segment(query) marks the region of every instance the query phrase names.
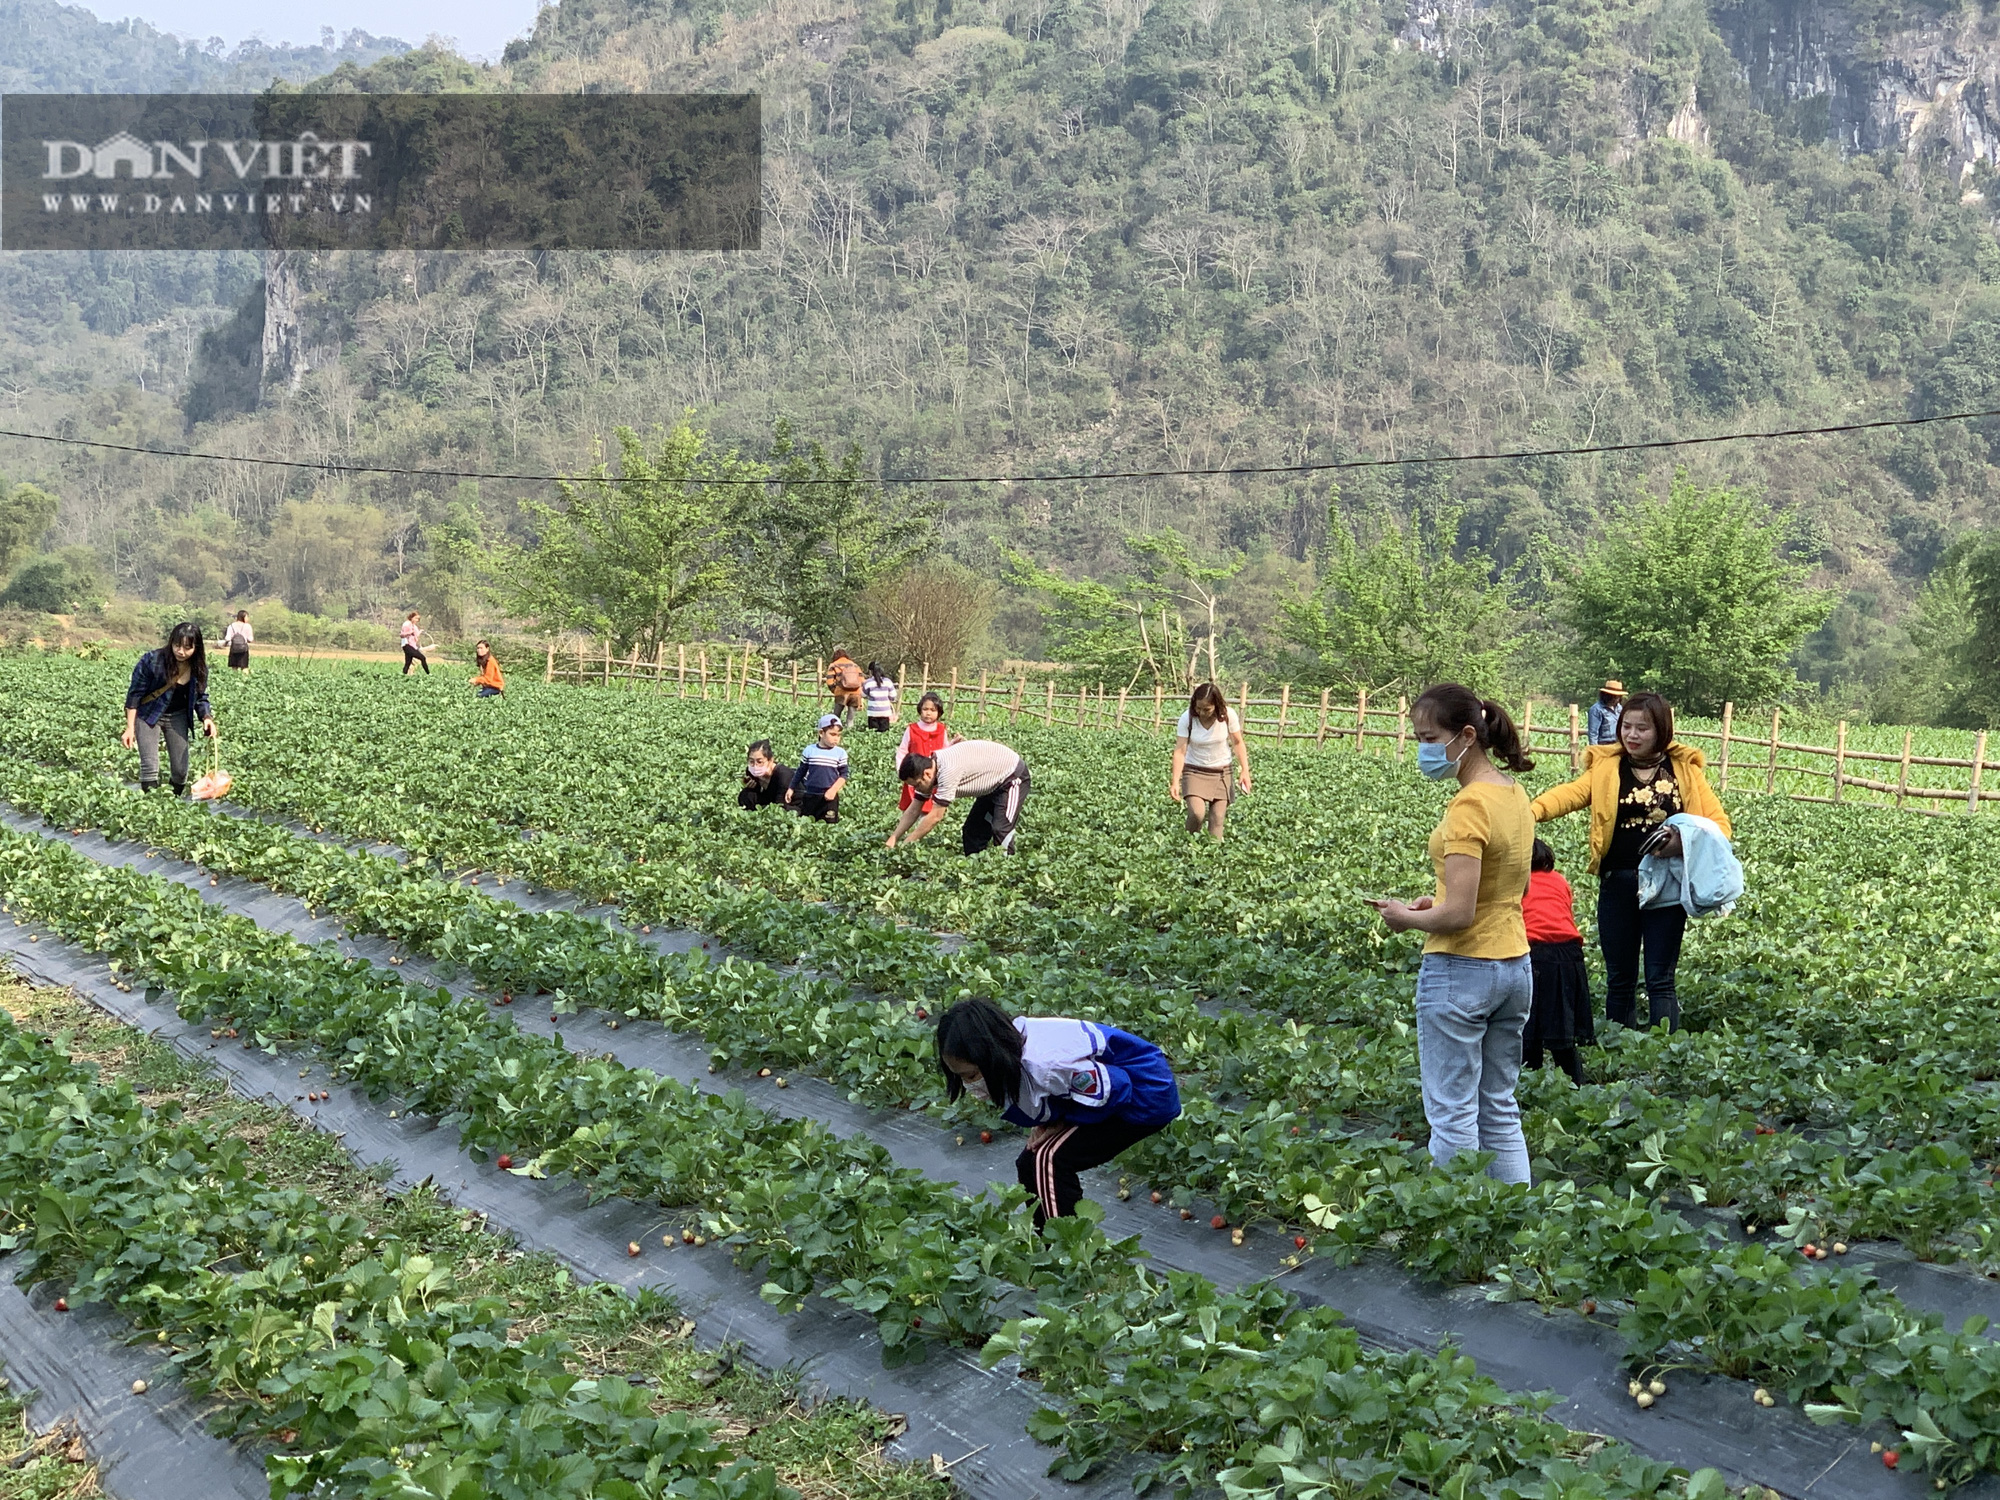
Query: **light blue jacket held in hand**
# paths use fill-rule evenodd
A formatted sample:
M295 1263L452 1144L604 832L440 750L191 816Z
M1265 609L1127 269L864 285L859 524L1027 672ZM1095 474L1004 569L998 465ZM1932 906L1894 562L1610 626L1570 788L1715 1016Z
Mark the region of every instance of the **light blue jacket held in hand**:
M1648 853L1641 860L1638 872L1638 896L1641 909L1679 905L1692 917L1728 915L1744 891L1744 873L1728 838L1714 820L1682 812L1669 818L1665 825L1680 831L1683 854L1670 858Z

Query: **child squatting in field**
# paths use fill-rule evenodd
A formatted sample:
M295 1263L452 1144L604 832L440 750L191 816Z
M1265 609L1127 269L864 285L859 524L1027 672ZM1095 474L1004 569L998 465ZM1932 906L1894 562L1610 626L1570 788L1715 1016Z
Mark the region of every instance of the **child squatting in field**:
M971 998L954 1004L939 1018L936 1035L939 1064L950 1102L967 1094L1000 1108L1006 1120L1033 1130L1016 1163L1020 1183L1036 1195L1035 1223L1073 1214L1082 1195L1079 1171L1107 1163L1137 1142L1162 1130L1182 1112L1172 1069L1159 1046L1118 1028L1067 1018L1012 1018L987 999Z

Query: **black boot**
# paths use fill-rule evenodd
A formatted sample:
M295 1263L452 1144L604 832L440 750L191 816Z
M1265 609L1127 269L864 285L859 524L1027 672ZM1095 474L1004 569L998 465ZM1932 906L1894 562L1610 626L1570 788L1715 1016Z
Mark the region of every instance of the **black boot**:
M183 799L185 796L186 783L183 781L172 783L172 795L177 799Z
M139 784L141 792L151 792L157 790L159 784L157 780L144 780L142 779Z

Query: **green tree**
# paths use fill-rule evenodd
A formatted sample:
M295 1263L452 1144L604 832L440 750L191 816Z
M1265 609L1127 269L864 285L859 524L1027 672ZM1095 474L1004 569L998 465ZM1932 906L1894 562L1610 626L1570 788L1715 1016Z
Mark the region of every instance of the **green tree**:
M1158 682L1174 692L1221 673L1217 647L1219 587L1242 568L1241 560L1220 564L1201 564L1184 538L1171 530L1151 535L1126 537L1125 546L1135 562L1134 571L1114 580L1072 579L1010 550L1003 553L1009 566L1006 583L1046 596L1040 608L1050 633L1050 657L1099 680L1135 686ZM1196 610L1200 628L1191 632L1185 620L1188 609Z
M110 594L95 555L88 548L72 547L57 553L36 556L23 563L0 593L0 604L51 614L68 614L102 605Z
M2000 723L2000 536L1985 535L1965 547L1961 569L1970 628L1951 656L1955 664L1958 691L1948 710L1951 720L1964 727L1991 727Z
M1880 722L1973 727L1975 717L1966 690L1967 652L1976 630L1973 593L1968 566L1969 556L1976 548L2000 546L1999 542L1974 535L1949 547L1934 569L1902 625L1907 647L1871 697L1870 710Z
M1810 569L1784 557L1788 531L1759 500L1727 487L1703 487L1681 472L1664 499L1645 497L1623 509L1577 562L1557 564L1555 598L1559 617L1574 638L1574 674L1582 681L1616 674L1632 685L1658 690L1686 711L1713 714L1730 700L1746 705L1778 700L1800 685L1787 659L1833 607L1832 593L1804 586Z
M451 499L440 504L427 494L419 494L421 517L417 526L423 559L408 581L409 595L438 632L452 636L464 630L467 608L479 592L486 553L477 481L462 481Z
M621 654L637 649L644 655L701 624L734 589L737 580L732 491L744 484L760 485L768 475L764 466L709 449L707 434L680 422L650 449L630 428L618 428L619 463L616 477L601 462L579 479L558 482L558 504L531 503L526 507L540 529L534 545L505 551L499 561L500 593L509 612L546 630L588 629L608 637Z
M56 498L33 484L23 483L10 486L0 478L0 577L4 575L21 556L32 549L55 518L58 503Z
M892 511L879 487L862 477L860 447L851 445L836 466L817 442L800 445L782 418L775 429L768 462L775 485L737 491L732 509L742 552L743 598L783 620L795 655L827 657L838 646L854 644L863 598L871 585L904 570L934 544L935 510L929 506Z
M1285 660L1296 681L1355 692L1413 692L1438 682L1458 681L1490 695L1504 686L1524 635L1511 578L1495 580L1489 559L1475 550L1456 556L1447 540L1457 535L1459 514L1447 510L1428 522L1416 516L1402 522L1379 514L1366 530L1332 515L1328 542L1319 560L1320 578L1311 595L1281 604L1284 637L1298 651Z

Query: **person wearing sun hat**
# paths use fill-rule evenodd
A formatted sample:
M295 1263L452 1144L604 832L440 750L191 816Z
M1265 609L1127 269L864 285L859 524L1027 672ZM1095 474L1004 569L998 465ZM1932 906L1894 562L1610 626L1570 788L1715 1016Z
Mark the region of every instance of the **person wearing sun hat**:
M1588 711L1587 722L1587 742L1593 745L1614 743L1617 739L1617 728L1625 692L1621 681L1615 678L1606 680Z

